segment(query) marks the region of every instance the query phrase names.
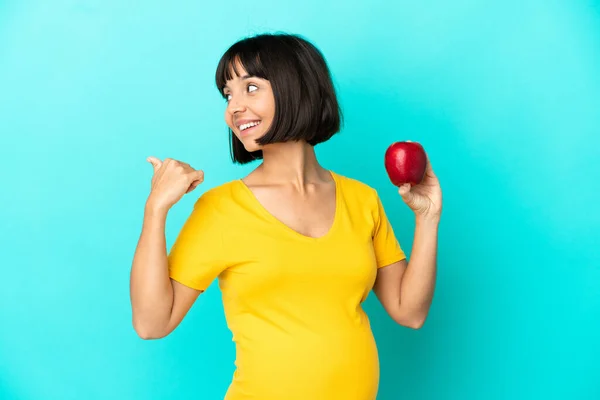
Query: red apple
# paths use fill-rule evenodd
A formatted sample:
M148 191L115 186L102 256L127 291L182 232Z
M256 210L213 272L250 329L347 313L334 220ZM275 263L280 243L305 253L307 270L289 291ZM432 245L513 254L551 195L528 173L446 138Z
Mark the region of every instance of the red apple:
M392 143L387 149L385 155L385 168L390 179L393 184L398 187L406 183L413 185L419 184L423 179L425 174L427 163L427 156L422 145L416 142L408 141Z

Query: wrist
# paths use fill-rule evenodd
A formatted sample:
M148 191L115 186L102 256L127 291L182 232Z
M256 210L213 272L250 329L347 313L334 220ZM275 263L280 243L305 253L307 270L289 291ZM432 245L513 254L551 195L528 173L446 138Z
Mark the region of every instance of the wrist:
M440 215L420 215L418 214L415 216L416 224L431 227L433 227L437 228L440 222Z
M151 198L150 198L146 201L145 208L145 212L148 216L155 217L153 216L160 217L166 217L167 214L169 210L169 207L167 207L159 203L158 203Z

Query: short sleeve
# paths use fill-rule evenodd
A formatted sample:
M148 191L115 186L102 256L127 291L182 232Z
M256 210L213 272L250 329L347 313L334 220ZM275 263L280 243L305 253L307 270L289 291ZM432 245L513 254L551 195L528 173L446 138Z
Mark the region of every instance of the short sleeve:
M387 217L380 198L375 192L376 198L375 223L373 237L373 243L377 264L377 268L383 267L406 258L405 254L402 249L394 233L392 226Z
M172 279L197 290L206 290L217 276L225 269L223 237L223 221L220 220L216 201L207 191L195 203L192 212L184 224L175 241L168 255L169 275Z

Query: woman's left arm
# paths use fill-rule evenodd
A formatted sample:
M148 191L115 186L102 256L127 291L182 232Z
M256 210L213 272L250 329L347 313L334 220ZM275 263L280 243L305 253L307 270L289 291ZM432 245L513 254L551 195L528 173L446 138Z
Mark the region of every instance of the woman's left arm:
M399 193L403 200L415 214L416 221L414 237L410 261L403 260L379 269L373 290L387 312L397 323L415 329L422 327L429 312L435 288L438 235L438 230L442 206L442 196L439 182L428 160L425 176L421 183L412 187L408 184L399 187Z

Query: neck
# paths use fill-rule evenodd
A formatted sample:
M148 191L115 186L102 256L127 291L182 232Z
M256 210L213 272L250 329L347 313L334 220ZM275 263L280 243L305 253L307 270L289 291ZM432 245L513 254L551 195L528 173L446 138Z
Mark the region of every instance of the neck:
M290 184L301 187L308 183L312 183L326 181L330 179L327 171L318 163L315 152L314 147L303 141L299 142L290 142L269 144L262 149L263 153L263 161L259 168L265 180L275 183Z

